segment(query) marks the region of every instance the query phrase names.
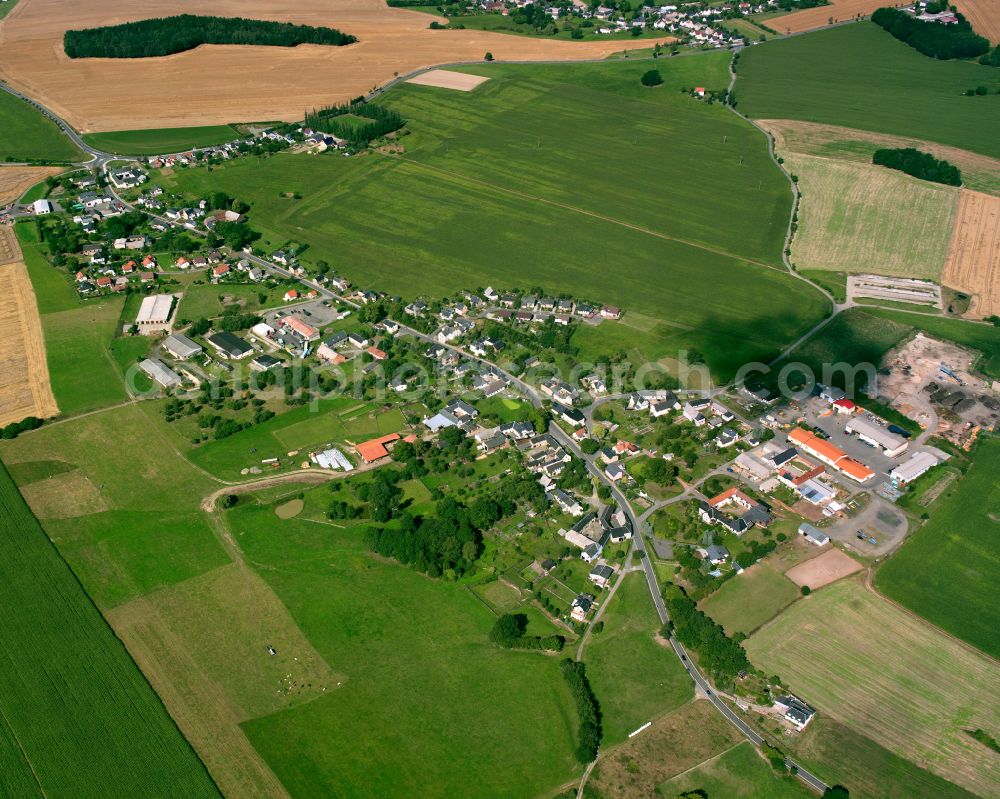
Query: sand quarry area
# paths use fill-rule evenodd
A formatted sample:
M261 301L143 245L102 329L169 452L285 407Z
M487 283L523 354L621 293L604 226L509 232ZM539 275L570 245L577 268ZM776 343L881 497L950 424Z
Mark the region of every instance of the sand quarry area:
M498 60L562 60L597 59L628 48L649 48L659 40L577 42L470 30L429 30L432 14L386 7L384 0L301 0L293 5L280 0L103 0L86 4L71 0L21 0L0 26L0 78L51 108L83 132L300 119L304 110L350 99L416 69L452 62L480 61L488 50ZM334 27L359 38L357 43L343 47L304 45L294 48L235 46L206 46L167 57L140 59L68 59L62 48L64 30L88 28L181 13L258 18Z
M941 281L944 285L972 295L972 301L967 315L973 317L986 317L1000 313L1000 198L981 193L963 189L960 195L958 212L951 240L948 257Z
M0 208L17 200L32 186L50 176L64 171L64 167L50 167L0 166Z
M41 323L33 289L12 228L0 224L0 427L30 416L47 417L55 415L58 411L49 380Z

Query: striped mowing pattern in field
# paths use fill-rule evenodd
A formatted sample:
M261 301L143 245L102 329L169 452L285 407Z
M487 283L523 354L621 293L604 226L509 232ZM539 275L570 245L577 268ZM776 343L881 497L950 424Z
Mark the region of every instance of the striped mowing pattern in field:
M167 785L172 796L218 797L215 785L137 668L31 514L5 468L0 463L0 599L3 609L3 646L0 650L0 793L5 796L86 797L161 797Z

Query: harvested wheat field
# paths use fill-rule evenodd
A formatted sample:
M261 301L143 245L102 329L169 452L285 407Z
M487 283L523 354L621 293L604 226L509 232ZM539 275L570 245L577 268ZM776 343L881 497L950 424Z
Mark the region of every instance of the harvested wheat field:
M454 71L437 69L421 74L406 81L412 84L450 89L462 91L470 91L489 79L488 78Z
M896 148L913 147L950 162L961 170L963 186L1000 197L1000 160L957 148L911 138L865 131L844 127L794 120L781 120L765 119L755 121L774 137L775 147L779 154L800 153L870 164L874 150L883 147Z
M942 277L942 284L973 296L967 316L986 317L1000 314L1000 198L964 189L960 195L959 206L946 264Z
M23 195L25 191L46 178L64 171L63 167L47 167L1 166L0 171L0 208L16 200Z
M866 17L880 7L894 5L884 0L831 0L830 4L801 10L771 19L765 24L782 34L802 32L828 26L831 20L835 23L854 19L859 16Z
M795 566L786 572L785 576L800 586L808 586L812 589L820 588L858 571L862 568L859 563L839 549L833 548L818 556Z
M1000 757L965 733L965 729L1000 729L1000 669L994 661L867 589L857 577L839 582L795 603L743 644L755 667L780 675L790 688L819 710L909 760L981 796L1000 796Z
M58 410L50 385L41 324L33 289L12 228L8 226L0 226L0 427L30 416L43 418L55 415Z
M207 0L196 7L167 0L103 0L99 3L82 3L71 0L21 0L0 27L0 77L54 110L82 132L209 125L248 121L301 119L303 110L349 99L416 69L452 62L481 61L488 50L498 60L561 60L600 58L629 47L649 48L659 40L578 42L468 30L430 30L433 15L385 6L384 0L301 0L293 5L280 0ZM345 48L304 45L295 48L227 46L206 46L171 56L141 59L68 59L61 46L64 31L174 14L184 11L208 15L239 16L335 27L360 39Z
M791 260L799 269L818 269L938 280L944 267L960 192L958 188L929 183L886 168L800 154L787 154L785 166L798 177L802 196L799 209L799 225L792 244Z
M954 4L966 18L975 32L989 39L992 44L1000 43L1000 11L996 0L955 0Z

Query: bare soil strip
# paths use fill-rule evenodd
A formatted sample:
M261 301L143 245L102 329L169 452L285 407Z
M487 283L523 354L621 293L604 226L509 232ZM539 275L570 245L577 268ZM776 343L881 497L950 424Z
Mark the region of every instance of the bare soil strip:
M51 389L45 353L44 340L34 292L12 228L0 225L0 427L30 416L45 418L58 414L58 408Z
M297 47L208 46L162 58L128 59L69 59L61 48L64 30L101 26L178 13L177 0L104 0L87 4L68 0L21 0L0 26L0 78L54 110L79 130L90 131L195 126L247 121L301 119L303 110L344 101L417 69L450 63L483 61L486 51L501 61L599 59L624 49L647 48L672 38L579 42L469 30L429 30L432 14L386 7L384 0L301 0L293 4L280 0L207 0L197 6L196 14L238 16L333 27L358 37L358 43L343 47L304 45Z
M451 89L468 92L490 79L481 76L439 69L427 72L410 79L406 82L418 85Z
M808 586L812 589L817 589L860 570L863 566L839 549L832 549L817 557L796 566L786 572L785 576L800 586Z
M64 171L63 167L51 167L1 166L0 171L0 208L17 200L27 190L47 177Z
M773 136L779 154L791 152L828 157L871 164L871 151L876 147L914 147L956 165L962 172L963 184L972 189L1000 196L1000 160L961 149L922 140L831 125L794 120L765 119L755 121Z
M1000 313L1000 198L968 190L962 190L945 268L942 277L942 284L973 296L967 316L981 318Z
M884 0L832 0L831 4L802 10L768 20L765 24L782 34L800 32L824 27L834 23L852 20L859 16L867 16L880 7L893 4Z

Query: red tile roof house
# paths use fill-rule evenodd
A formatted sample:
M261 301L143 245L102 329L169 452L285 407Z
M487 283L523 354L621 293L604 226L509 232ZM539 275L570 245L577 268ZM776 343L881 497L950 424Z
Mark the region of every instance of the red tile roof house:
M355 448L359 456L367 463L372 463L388 456L389 452L387 445L394 443L401 439L398 433L393 433L358 444Z
M366 352L371 355L374 360L378 361L382 361L387 358L387 354L383 351L373 346L366 348Z
M225 264L220 264L222 265L217 266L212 269L212 273L213 279L217 279L227 274L231 271L229 266Z

